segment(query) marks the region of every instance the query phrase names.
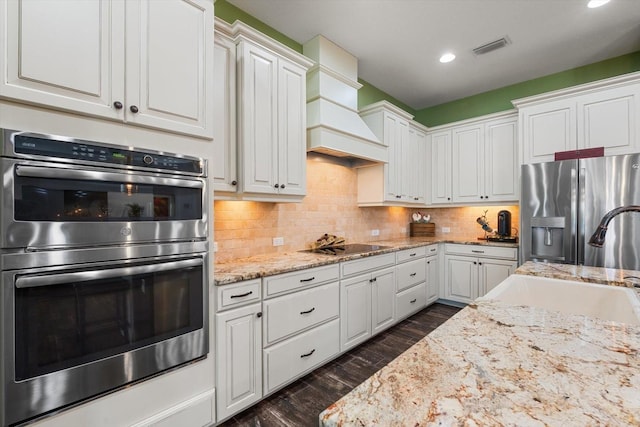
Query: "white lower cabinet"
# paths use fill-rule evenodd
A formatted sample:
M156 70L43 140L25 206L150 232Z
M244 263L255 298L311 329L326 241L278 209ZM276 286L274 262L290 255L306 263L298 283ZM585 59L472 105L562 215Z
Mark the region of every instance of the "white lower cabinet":
M396 293L395 272L395 254L387 254L364 258L360 260L346 262L342 264L342 274L353 275L355 276L340 280L340 317L341 321L340 346L342 352L364 341L395 323L395 297ZM387 264L388 268L378 268ZM363 274L355 275L363 271Z
M216 313L215 317L216 325L216 350L217 417L218 421L222 420L260 400L262 396L262 310L260 302L250 304ZM238 288L237 297L238 301L246 296L241 296L252 291L246 289L246 285L260 284L260 279L226 286L222 289L229 291L236 287Z
M513 273L517 267L517 248L480 246L476 245L467 245L445 244L445 279L446 283L444 298L455 302L469 303L486 293Z
M426 305L430 304L436 301L439 297L439 287L440 278L439 257L436 253L436 255L431 255L426 258ZM437 245L432 245L433 249L437 250Z
M339 326L340 322L337 318L329 322L274 345L264 350L264 393L267 394L277 389L319 366L340 352L339 334L340 330Z

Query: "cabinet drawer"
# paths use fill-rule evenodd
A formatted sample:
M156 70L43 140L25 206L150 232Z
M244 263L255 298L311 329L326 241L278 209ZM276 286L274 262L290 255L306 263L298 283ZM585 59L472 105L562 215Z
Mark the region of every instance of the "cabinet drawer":
M397 287L397 292L401 291L419 283L424 282L426 277L426 260L423 258L412 261L396 266Z
M398 320L402 319L418 311L426 306L427 296L425 283L421 283L396 295L396 311Z
M426 246L421 246L423 247L419 247L398 251L396 254L396 263L400 263L404 262L423 257L425 257L426 253Z
M261 279L253 279L255 280L245 281L233 284L221 286L217 287L217 310L220 311L254 302L259 302L261 298Z
M264 385L264 393L266 394L285 384L318 366L339 352L339 337L340 333L339 318L318 327L275 345L265 350L263 357Z
M339 266L337 262L336 264L320 267L307 269L303 270L264 278L265 290L265 298L272 297L281 294L331 281L338 280L339 276Z
M446 243L445 248L446 253L451 254L455 254L471 256L484 257L499 258L504 259L517 260L517 248L480 245L469 245L447 244Z
M272 299L263 302L264 324L263 345L267 346L281 339L330 319L339 315L339 282L336 282Z
M352 276L389 266L395 265L395 253L388 253L386 254L371 256L356 260L348 261L341 263L341 277L343 278Z

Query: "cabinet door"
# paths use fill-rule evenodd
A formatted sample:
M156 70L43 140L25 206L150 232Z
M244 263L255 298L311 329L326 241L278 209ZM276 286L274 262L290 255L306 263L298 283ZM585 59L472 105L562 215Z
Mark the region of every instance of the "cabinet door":
M571 150L576 150L576 105L574 100L560 100L529 107L522 108L520 114L520 121L522 128L523 164L553 161L555 152Z
M476 258L453 256L446 256L446 298L455 301L469 303L473 301L478 296L478 286L477 273L478 267Z
M444 204L451 203L451 131L445 131L432 134L430 138L431 162L431 204Z
M260 303L216 314L216 347L217 419L220 420L233 414L261 399L262 395L262 341L261 328Z
M209 138L213 138L213 36L213 4L207 0L191 0L169 1L142 0L126 3L126 122Z
M277 57L266 50L243 41L238 44L239 66L239 92L240 96L238 100L239 116L239 136L243 162L243 178L240 184L243 191L256 193L277 194L276 184L278 160L277 117Z
M424 161L426 157L426 133L416 129L411 129L409 137L409 148L407 158L406 170L403 169L406 181L407 179L410 190L408 194L411 203L425 204L426 193L425 189L426 183L426 176L430 168Z
M408 136L408 123L404 120L394 114L383 112L383 118L384 122L383 126L384 136L384 141L388 148L388 162L384 166L385 194L384 196L386 201L399 201L402 197L401 171L402 167L401 164L403 159L402 146L403 142L405 143Z
M340 315L341 331L341 352L364 341L370 337L372 329L371 312L371 277L369 274L341 281Z
M517 201L519 192L519 181L517 151L517 117L495 120L485 123L484 176L485 184L484 199L490 201Z
M236 147L236 46L230 39L216 34L214 41L214 71L213 75L214 95L213 125L214 135L211 159L211 168L209 172L213 178L214 192L231 192L235 193L237 188Z
M438 256L431 256L426 259L426 282L427 300L427 304L433 302L439 298L439 277Z
M478 261L479 263L479 296L484 295L512 274L513 274L517 266L517 262L510 261L487 259L480 258Z
M115 101L124 102L124 3L101 0L76 1L72 0L51 0L38 2L22 0L10 0L0 4L0 21L3 28L0 38L0 54L4 79L0 79L0 96L24 102L33 103L79 113L116 119L125 117L123 110L117 110L111 105Z
M638 101L640 97L640 84L600 91L581 96L577 99L578 149L585 148L605 147L605 155L627 154L637 152L639 147L638 136L640 122L638 114Z
M306 195L306 71L302 68L281 58L278 64L278 143L278 181L280 194L302 196Z
M392 325L395 320L395 297L396 293L395 270L393 267L378 271L372 274L371 301L372 336Z
M454 202L463 203L480 201L484 199L484 187L483 164L484 156L482 151L484 142L484 126L483 128L483 124L453 129L452 134L452 198Z

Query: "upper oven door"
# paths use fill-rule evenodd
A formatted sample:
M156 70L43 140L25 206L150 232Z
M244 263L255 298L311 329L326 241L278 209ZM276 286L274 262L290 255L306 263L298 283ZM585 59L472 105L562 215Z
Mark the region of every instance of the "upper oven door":
M3 158L1 162L4 181L2 196L2 248L25 248L37 250L132 243L206 240L207 232L205 180L201 178L189 177L36 161Z

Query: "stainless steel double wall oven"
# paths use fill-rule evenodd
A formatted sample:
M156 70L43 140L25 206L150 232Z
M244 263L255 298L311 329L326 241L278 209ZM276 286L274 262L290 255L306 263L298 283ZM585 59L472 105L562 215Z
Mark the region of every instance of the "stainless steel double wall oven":
M208 204L205 160L197 158L62 137L2 129L0 133L2 142L0 161L3 177L0 216L0 262L2 283L0 321L1 380L0 421L2 426L19 424L103 394L205 356L208 352Z

